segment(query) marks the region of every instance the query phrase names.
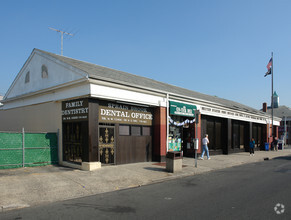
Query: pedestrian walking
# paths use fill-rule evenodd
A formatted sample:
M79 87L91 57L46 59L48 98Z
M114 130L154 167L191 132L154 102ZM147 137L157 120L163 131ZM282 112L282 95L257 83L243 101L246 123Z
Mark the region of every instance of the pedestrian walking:
M275 137L274 142L274 148L277 152L278 150L278 139L279 138Z
M250 142L250 147L249 145L250 149L250 156L254 156L254 153L255 141L253 137Z
M209 142L208 135L207 133L203 139L202 138L202 143L203 147L202 154L200 158L201 160L205 159L203 158L205 153L206 151L206 153L208 161L209 160L211 159L209 155L209 151L208 146Z

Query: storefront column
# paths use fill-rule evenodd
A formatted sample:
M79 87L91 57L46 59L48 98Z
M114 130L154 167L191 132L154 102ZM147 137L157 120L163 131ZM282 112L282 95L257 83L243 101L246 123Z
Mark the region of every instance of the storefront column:
M165 107L156 107L154 111L154 137L153 156L153 160L156 161L165 162L167 147L166 145L167 141L167 120L166 122L167 114L167 108Z
M227 152L224 153L229 154L231 152L232 148L232 121L231 119L227 119Z
M278 133L279 129L278 131L278 126L275 126L275 137L279 138L279 131Z
M98 122L98 113L99 105L92 100L89 103L89 120L88 125L89 129L88 136L89 140L88 159L89 160L85 162L97 162L98 160Z
M194 133L194 137L196 138L198 138L199 142L198 147L199 147L197 153L202 153L202 141L203 137L201 135L201 114L198 114L195 116L199 118L195 120L198 120L198 124L196 126L195 124L195 129L197 129L197 132L195 131L197 135L197 137L196 137Z
M262 136L263 143L261 143L265 145L266 142L267 144L268 140L268 133L267 129L268 125L266 123L265 125L264 123L262 132L263 138Z
M249 124L249 138L248 142L250 142L251 138L253 138L253 134L252 130L253 124L251 121Z
M273 130L272 124L267 124L268 127L267 130L268 128L267 132L268 142L271 144L273 140L272 133L272 128Z

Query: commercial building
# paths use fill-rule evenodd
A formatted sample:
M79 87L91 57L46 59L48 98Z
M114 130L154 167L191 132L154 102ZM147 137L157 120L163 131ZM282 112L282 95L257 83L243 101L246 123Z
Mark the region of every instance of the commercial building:
M273 115L276 117L281 118L280 127L279 125L278 132L278 136L284 143L285 144L291 144L291 110L289 107L282 105L281 107L279 104L279 97L275 90L273 97L273 104L274 102ZM263 106L262 111L267 113L271 115L272 113L272 108L271 106L267 106L267 103L263 103Z
M40 50L34 49L5 95L0 109L0 131L20 131L23 127L27 130L33 132L54 132L59 131L59 162L63 165L89 170L99 167L103 164L119 164L149 161L164 161L167 151L176 150L182 150L185 156L191 156L194 152L193 138L200 139L207 133L210 139L209 147L212 153L222 153L227 154L235 152L248 150L248 145L251 137L254 137L258 148L262 148L265 142L269 141L271 119L270 115L239 103L185 89L143 77L85 62ZM279 126L280 118L275 117L274 125ZM276 135L278 135L278 127L275 127ZM197 153L201 152L201 142Z

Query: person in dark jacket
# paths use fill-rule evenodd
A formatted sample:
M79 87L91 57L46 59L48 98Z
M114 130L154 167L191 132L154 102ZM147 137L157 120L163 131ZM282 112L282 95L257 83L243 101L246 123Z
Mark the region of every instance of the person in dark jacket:
M250 156L254 156L254 153L255 141L253 137L250 142L250 147L249 145L250 149Z

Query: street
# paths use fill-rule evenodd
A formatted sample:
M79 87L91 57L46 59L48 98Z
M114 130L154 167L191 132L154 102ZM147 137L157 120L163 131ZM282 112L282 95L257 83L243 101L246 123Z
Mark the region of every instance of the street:
M286 157L279 157L275 159L225 169L192 176L140 187L107 193L54 203L0 213L0 219L291 219L291 156Z

